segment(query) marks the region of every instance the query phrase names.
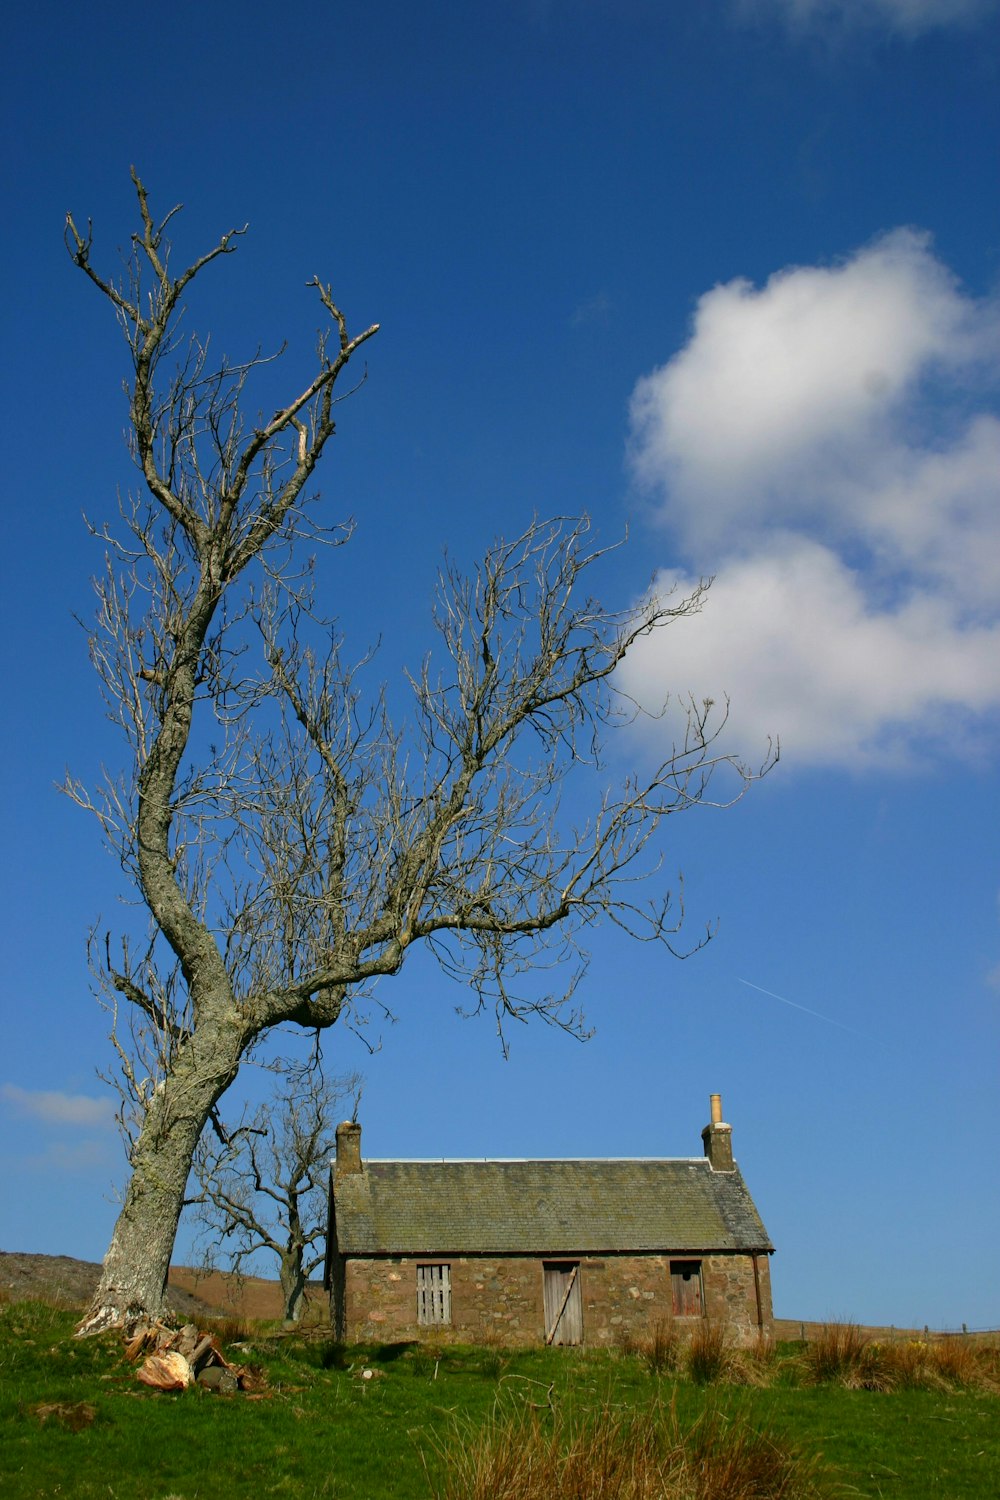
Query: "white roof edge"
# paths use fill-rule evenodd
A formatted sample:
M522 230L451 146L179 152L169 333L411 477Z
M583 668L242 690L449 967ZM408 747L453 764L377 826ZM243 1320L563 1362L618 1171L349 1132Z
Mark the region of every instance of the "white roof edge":
M453 1158L438 1157L424 1158L385 1158L365 1157L364 1161L369 1164L553 1164L569 1163L610 1164L622 1162L694 1164L698 1163L708 1163L708 1158L702 1155L693 1157L623 1156L604 1158L587 1157L527 1158L475 1157Z

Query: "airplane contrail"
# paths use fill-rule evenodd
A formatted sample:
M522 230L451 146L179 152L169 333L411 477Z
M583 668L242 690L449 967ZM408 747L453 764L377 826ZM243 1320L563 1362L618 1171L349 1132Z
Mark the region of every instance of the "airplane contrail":
M781 996L750 981L740 978L740 982L789 1006L858 1036L863 1035L855 1029L830 1017Z

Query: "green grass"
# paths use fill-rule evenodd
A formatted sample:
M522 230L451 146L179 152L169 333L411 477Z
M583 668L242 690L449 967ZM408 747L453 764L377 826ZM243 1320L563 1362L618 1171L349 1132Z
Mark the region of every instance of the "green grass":
M686 1430L701 1421L777 1431L804 1454L820 1456L839 1480L827 1493L883 1500L976 1500L1000 1492L1000 1398L972 1388L894 1390L889 1394L828 1384L810 1385L797 1349L783 1348L770 1368L771 1385L696 1384L660 1359L592 1351L391 1347L343 1350L323 1338L281 1338L251 1333L233 1353L236 1359L263 1367L270 1385L263 1399L217 1397L195 1389L174 1397L142 1389L114 1339L72 1340L73 1313L26 1303L0 1307L0 1491L6 1500L54 1496L101 1500L230 1500L237 1496L328 1497L332 1500L422 1500L447 1493L446 1474L456 1442L466 1451L497 1417L534 1420L544 1435L603 1411L624 1423L653 1409ZM57 1412L42 1422L36 1409L41 1405L89 1403L75 1432ZM370 1381L358 1378L365 1364L377 1373Z

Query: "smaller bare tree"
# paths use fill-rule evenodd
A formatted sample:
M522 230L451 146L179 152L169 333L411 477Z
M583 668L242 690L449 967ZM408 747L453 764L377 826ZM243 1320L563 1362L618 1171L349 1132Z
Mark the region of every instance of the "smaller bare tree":
M192 1171L197 1191L187 1200L200 1224L206 1264L217 1266L221 1252L230 1269L241 1275L251 1257L260 1251L271 1251L278 1259L285 1322L298 1323L304 1310L306 1285L312 1273L323 1263L326 1222L328 1166L334 1150L336 1125L349 1099L355 1114L360 1096L360 1081L357 1076L328 1080L318 1067L285 1070L278 1094L231 1131L216 1119L214 1132L206 1130L195 1154Z

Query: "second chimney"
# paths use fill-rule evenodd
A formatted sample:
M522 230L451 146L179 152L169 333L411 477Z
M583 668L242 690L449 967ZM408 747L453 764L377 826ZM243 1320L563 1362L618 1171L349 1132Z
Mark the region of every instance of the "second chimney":
M732 1126L722 1121L722 1108L721 1095L713 1093L710 1097L711 1115L711 1123L703 1129L702 1134L705 1154L713 1171L730 1172L736 1170L732 1150Z
M336 1158L335 1169L337 1177L360 1174L363 1170L361 1156L361 1125L352 1121L344 1121L336 1127Z

